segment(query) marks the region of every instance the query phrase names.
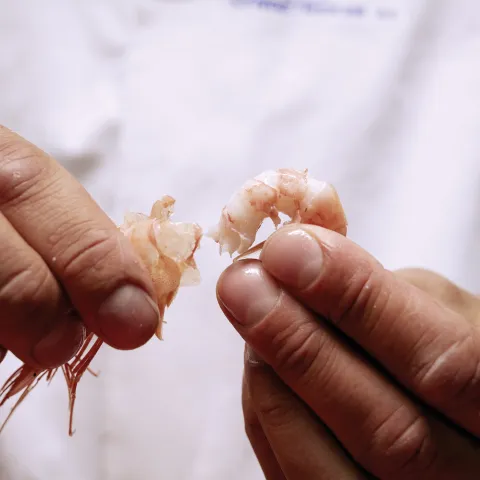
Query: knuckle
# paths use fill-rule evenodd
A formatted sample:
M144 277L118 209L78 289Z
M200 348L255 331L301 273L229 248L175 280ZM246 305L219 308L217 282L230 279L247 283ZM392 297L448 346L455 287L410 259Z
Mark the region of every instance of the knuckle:
M0 285L0 305L4 307L2 310L7 310L22 311L23 317L34 316L30 314L38 314L53 306L56 298L55 286L50 273L47 267L43 265L29 265L15 270L2 281Z
M400 278L434 297L443 303L450 306L461 310L467 301L471 299L470 295L458 286L439 274L430 270L418 268L396 270L395 275Z
M20 199L25 199L34 187L38 187L39 179L47 175L49 165L46 154L33 145L23 140L12 135L7 137L0 135L0 197L3 203L10 203Z
M283 401L275 395L269 395L259 401L257 407L259 416L265 424L274 429L282 427L290 423L291 413L291 405L290 405Z
M337 327L341 327L362 318L362 328L365 332L369 328L373 329L377 323L377 319L382 317L389 307L391 297L390 290L379 287L386 283L378 278L378 272L370 269L359 269L358 274L354 274L348 281L337 306L337 311L333 313L332 318Z
M382 422L371 435L369 444L357 457L357 461L372 471L381 478L395 479L414 478L424 478L432 472L438 457L437 447L425 417L417 416L406 421L399 420L397 411Z
M275 336L272 342L276 352L274 362L274 368L286 375L292 375L298 383L307 384L311 382L313 378L318 378L319 370L319 364L318 359L325 345L325 341L322 340L315 325L299 325L292 323L287 326Z
M480 369L479 346L471 334L443 349L442 353L423 363L422 367L417 371L413 378L414 387L422 397L431 399L439 406L445 407L467 403L480 399Z
M107 230L92 226L89 221L75 224L65 228L54 242L52 250L56 252L55 262L60 270L63 278L67 281L71 280L76 281L86 278L98 277L111 279L115 280L117 269L121 262L121 252L119 245L118 237Z

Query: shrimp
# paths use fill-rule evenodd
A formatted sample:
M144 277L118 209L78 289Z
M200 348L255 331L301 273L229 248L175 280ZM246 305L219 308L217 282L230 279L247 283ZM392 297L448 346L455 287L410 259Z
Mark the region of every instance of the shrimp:
M307 170L280 169L275 171L267 171L248 181L232 197L223 210L219 222L207 235L220 245L220 255L225 250L231 255L239 253L235 260L262 248L264 242L252 247L264 219L271 218L276 229L282 223L279 214L283 214L291 219L282 224L297 223L319 225L346 236L347 223L344 211L335 189L328 183L309 178ZM198 224L174 223L170 219L173 213L175 201L171 196L165 196L153 205L150 216L136 213L128 213L119 229L130 241L141 260L148 270L155 287L161 320L156 334L159 339L163 338L162 332L165 311L173 302L181 286L197 285L200 281L200 276L194 257L203 235L202 230ZM19 405L43 378L50 382L60 368L66 381L69 394L69 407L70 413L69 434L73 436L73 416L77 385L86 371L98 375L88 367L103 344L92 332L86 332L84 343L75 357L58 369L40 370L24 365L11 376L0 391L0 406L13 396L20 395L0 431ZM0 361L3 353L0 346Z
M181 286L193 286L200 283L200 275L194 257L203 234L202 230L197 224L175 223L169 220L173 213L175 201L171 196L164 196L153 205L150 216L136 213L127 213L119 229L130 241L141 260L149 272L156 290L160 319L156 336L162 340L162 328L164 321L165 310L171 305ZM0 391L0 406L4 405L10 398L20 395L0 429L1 432L14 412L42 379L51 382L60 368L67 384L69 399L69 435L73 436L73 417L77 386L84 373L88 371L93 375L98 376L88 367L104 342L88 330L81 348L74 358L59 368L44 370L39 370L24 364L7 380ZM0 347L0 363L6 351ZM77 315L73 308L72 315Z
M282 222L278 213L284 214L291 219L282 225L297 223L310 224L322 226L346 236L347 230L347 220L336 190L328 183L309 178L307 169L303 172L291 169L281 169L274 171L267 171L246 182L231 198L223 209L219 223L206 234L220 245L220 255L225 249L232 257L235 252L238 253L237 260L262 248L264 242L252 247L258 231L265 219L270 218L277 229Z

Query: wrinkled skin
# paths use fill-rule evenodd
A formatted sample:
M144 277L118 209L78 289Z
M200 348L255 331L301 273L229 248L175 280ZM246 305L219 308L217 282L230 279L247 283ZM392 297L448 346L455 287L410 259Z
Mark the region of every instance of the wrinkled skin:
M79 183L53 158L10 130L0 126L0 263L2 267L0 273L0 345L31 367L40 370L53 368L64 364L72 358L82 345L87 329L112 347L124 350L135 349L145 344L154 334L158 327L159 319L155 290L148 272L141 263L131 244Z
M13 414L41 380L51 381L59 370L63 373L69 393L69 434L73 435L73 416L77 387L85 371L95 374L89 367L104 342L117 349L131 350L144 345L155 333L161 339L164 311L173 301L180 285L196 285L200 279L194 257L202 235L201 229L197 224L175 223L170 220L175 200L167 195L154 204L150 216L139 214L127 214L123 226L117 228L77 181L53 159L33 145L7 129L0 127L0 238L2 242L0 282L0 364L9 350L24 362L0 387L0 408L12 398L17 397L10 412L0 429L0 434Z
M349 240L333 232L314 226L292 226L280 230L267 241L259 260L243 260L229 267L219 280L217 293L220 305L226 316L247 344L243 390L243 407L247 434L268 480L343 479L378 478L388 480L471 480L480 478L480 301L478 297L457 287L447 280L429 271L409 269L393 273L386 270L366 252Z

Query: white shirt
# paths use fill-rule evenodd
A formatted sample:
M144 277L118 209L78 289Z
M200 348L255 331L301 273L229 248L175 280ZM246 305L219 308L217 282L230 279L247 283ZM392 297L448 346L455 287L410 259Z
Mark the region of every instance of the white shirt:
M148 212L154 201L165 193L176 197L176 219L199 222L205 229L218 221L222 206L245 180L271 167L308 168L313 176L336 185L349 219L349 237L376 256L388 268L422 266L433 269L473 291L480 291L480 93L480 4L467 0L277 0L199 0L195 1L99 0L3 0L0 21L0 121L53 154L73 172L118 224L126 210ZM166 317L165 342L154 340L136 352L117 352L105 346L92 367L101 370L100 378L84 377L79 387L73 439L67 436L67 392L60 375L49 388L41 385L19 409L0 439L0 478L20 480L255 480L263 477L244 434L240 401L243 343L220 311L215 298L215 282L230 260L207 238L197 256L203 279L200 287L182 289ZM0 367L2 379L18 364L11 356Z

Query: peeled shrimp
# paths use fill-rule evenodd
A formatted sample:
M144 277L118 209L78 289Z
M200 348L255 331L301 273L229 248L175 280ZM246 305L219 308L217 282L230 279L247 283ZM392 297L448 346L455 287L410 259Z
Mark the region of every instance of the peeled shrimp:
M160 318L159 327L156 333L158 338L162 339L162 328L165 309L170 306L181 286L196 285L201 281L194 257L202 236L202 230L197 224L175 223L170 220L175 201L172 197L165 196L154 204L150 216L128 213L119 229L129 238L135 250L150 273L156 292ZM60 368L68 386L69 397L69 435L73 436L73 416L77 386L82 376L87 370L95 376L98 375L89 369L90 364L104 342L88 331L83 345L75 357L61 367L47 370L39 370L24 364L6 381L0 392L0 406L4 405L11 397L19 396L10 413L0 429L0 433L16 409L43 378L50 382Z
M280 218L279 213L285 214L290 219L282 224L297 223L318 225L345 235L347 231L347 223L345 214L337 193L334 187L325 182L319 181L308 177L308 171L299 171L291 169L280 169L275 171L267 171L248 181L233 195L223 210L218 225L209 231L208 236L220 245L220 253L226 251L232 256L235 252L239 253L239 258L261 248L263 243L251 248L255 240L257 233L265 219L270 218L276 229L282 223Z

